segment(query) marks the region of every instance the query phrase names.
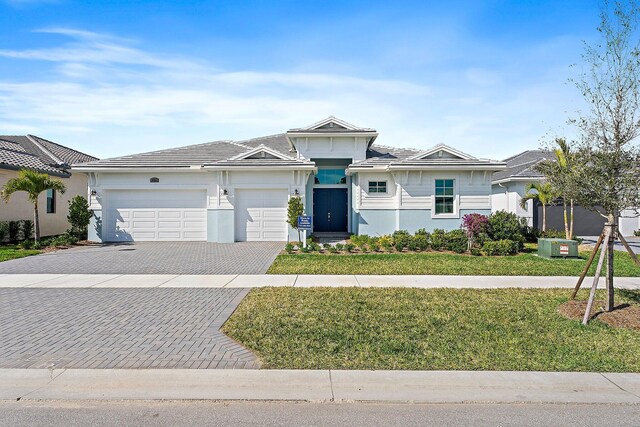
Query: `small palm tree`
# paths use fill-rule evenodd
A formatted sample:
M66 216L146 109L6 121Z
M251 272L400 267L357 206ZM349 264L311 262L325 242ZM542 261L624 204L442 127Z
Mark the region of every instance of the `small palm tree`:
M21 170L17 178L9 179L3 187L1 194L2 198L5 202L9 201L11 195L16 192L23 191L27 193L29 199L34 205L35 242L39 241L40 237L40 232L38 206L38 196L43 192L52 189L64 195L66 189L65 185L59 180L53 179L46 174L28 170Z
M522 208L524 208L528 200L538 200L542 204L543 210L543 219L542 232L546 231L546 207L554 202L557 197L556 192L550 183L529 183L526 187L525 194L522 198L520 204ZM535 192L531 191L535 190Z
M564 138L557 138L555 142L559 145L554 151L556 158L557 165L560 171L560 175L564 176L566 181L572 172L572 153L568 144ZM569 239L573 238L574 220L574 203L572 198L569 199L570 211L569 217L567 214L567 195L563 193L563 207L565 230L566 238Z

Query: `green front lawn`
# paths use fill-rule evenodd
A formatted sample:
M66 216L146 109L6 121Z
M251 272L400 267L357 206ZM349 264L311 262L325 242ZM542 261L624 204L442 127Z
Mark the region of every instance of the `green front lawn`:
M16 245L0 245L0 262L1 262L24 257L38 254L41 252L37 250L25 250L21 249Z
M476 256L437 252L426 252L424 253L359 254L337 255L307 254L279 255L269 269L268 274L353 274L368 275L372 274L391 275L467 275L540 276L580 276L590 252L581 252L581 260L550 260L538 257L533 253L522 253L514 256L500 257ZM616 276L636 277L640 276L640 269L626 252L615 252L615 272ZM595 272L595 261L590 272Z
M632 372L640 372L640 332L628 329L614 329L595 319L585 328L578 321L566 319L557 313L557 307L568 299L569 290L508 290L397 289L260 288L252 290L223 328L224 332L256 353L267 368L284 369L510 370ZM618 291L617 303L626 302L640 303L640 292ZM585 290L579 296L585 300L588 294Z

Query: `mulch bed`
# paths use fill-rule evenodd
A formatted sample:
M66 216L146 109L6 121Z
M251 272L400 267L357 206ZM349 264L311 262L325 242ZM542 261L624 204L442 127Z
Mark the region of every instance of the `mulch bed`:
M622 304L615 306L613 311L609 312L604 311L605 302L595 300L591 312L591 319L597 319L612 327L619 328L626 328L640 331L640 305L634 304ZM581 301L571 300L559 306L558 310L559 314L570 319L582 321L587 305L587 301Z

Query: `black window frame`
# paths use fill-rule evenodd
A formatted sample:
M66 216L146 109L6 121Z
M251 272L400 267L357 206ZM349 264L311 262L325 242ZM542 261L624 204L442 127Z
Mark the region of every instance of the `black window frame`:
M46 213L49 214L55 214L56 212L56 191L53 189L48 189L46 192Z
M455 179L447 178L435 179L435 192L434 211L436 216L441 215L455 215Z
M387 181L368 181L368 193L371 194L387 194L388 190ZM381 190L384 189L383 191Z

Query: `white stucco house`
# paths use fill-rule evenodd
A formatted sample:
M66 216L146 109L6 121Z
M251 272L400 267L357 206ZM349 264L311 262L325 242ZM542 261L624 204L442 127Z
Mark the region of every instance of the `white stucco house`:
M541 207L534 204L532 200L527 201L524 208L519 204L526 193L526 186L530 183L544 181L544 176L535 170L535 166L540 162L548 158L553 158L554 154L543 150L527 150L504 160L506 168L493 174L491 199L492 211L505 210L526 218L530 226L541 228ZM588 236L599 235L602 231L605 220L599 215L577 206L574 210L574 218L575 236ZM621 213L619 220L620 230L624 236L632 236L634 231L640 229L640 219L636 210L628 210ZM547 207L547 229L564 230L564 223L562 207L561 205Z
M242 141L220 141L90 162L73 166L73 170L88 174L91 207L96 214L90 233L93 240L109 242L126 241L208 241L213 242L297 240L297 233L286 224L287 203L290 197L301 196L307 215L313 216L313 233L346 233L380 235L403 229L459 229L462 215L472 212L491 213L491 184L493 172L505 169L505 162L477 158L445 145L438 145L426 151L381 146L375 143L378 134L375 129L358 127L332 116L306 127L291 129L285 133Z

